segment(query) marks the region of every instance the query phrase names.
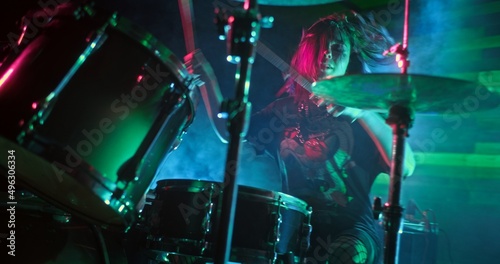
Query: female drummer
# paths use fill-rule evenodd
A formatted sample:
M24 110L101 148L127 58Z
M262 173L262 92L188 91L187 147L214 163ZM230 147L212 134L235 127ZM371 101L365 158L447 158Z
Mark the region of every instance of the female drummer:
M288 193L305 201L313 208L311 242L306 263L379 263L382 258L382 239L380 229L373 217L370 190L377 175L389 172L392 146L392 133L390 128L377 113L353 108L335 106L311 95L308 85L313 82L355 73L367 73L371 67L384 62L383 52L391 47L393 42L387 31L372 19L352 12L344 14L333 14L320 19L305 31L291 62L291 71L287 81L279 92L288 94L276 100L262 110L253 115L248 133L248 139L258 152L276 153L276 157L283 165L285 178L287 183L284 189ZM411 176L415 164L412 152L406 145L403 176Z

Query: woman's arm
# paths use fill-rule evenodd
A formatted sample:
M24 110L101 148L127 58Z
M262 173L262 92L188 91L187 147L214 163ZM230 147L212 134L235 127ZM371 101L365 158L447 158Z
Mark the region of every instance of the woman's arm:
M327 103L330 101L322 99L321 104L325 104L328 112L334 116L348 116L353 122L357 120L375 144L386 164L390 167L392 158L393 136L392 129L380 115L373 111L363 110L357 108L347 107ZM405 148L402 177L407 177L413 174L415 167L415 161L413 152L408 143L405 141Z
M390 166L392 157L393 137L392 129L391 128L380 115L372 111L364 111L357 116L357 120L373 140L382 156L385 162ZM414 171L415 167L415 161L412 149L407 142L405 142L404 153L403 171L402 174L403 177L407 177L412 175Z

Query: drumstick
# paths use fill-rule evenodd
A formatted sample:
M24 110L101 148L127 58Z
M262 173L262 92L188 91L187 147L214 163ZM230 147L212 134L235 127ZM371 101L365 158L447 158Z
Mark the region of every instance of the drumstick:
M205 58L201 51L196 50L194 32L194 22L192 18L193 10L192 0L178 0L184 34L185 43L187 54L184 58L185 63L188 69L191 74L197 73L200 82L197 82L197 86L201 94L211 124L214 131L222 143L227 143L227 123L226 118L220 118L218 117L223 99L217 79L210 64Z
M186 49L186 53L188 54L194 51L195 49L195 44L194 31L193 24L194 26L193 19L192 21L193 15L192 0L178 0L178 3L180 11L182 26L184 34L184 38Z

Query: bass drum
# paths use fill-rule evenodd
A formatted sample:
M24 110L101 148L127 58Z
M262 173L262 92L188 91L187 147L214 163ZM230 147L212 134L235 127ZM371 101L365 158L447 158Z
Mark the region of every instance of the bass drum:
M150 35L137 28L127 20L107 11L96 9L92 5L66 3L52 9L41 10L24 20L26 30L21 34L18 43L0 65L0 112L2 116L2 128L0 136L0 152L13 155L16 180L23 183L31 192L73 214L104 226L126 229L134 223L159 164L176 145L192 121L198 99L198 91L195 87L193 78L174 54ZM0 167L5 175L13 176L12 164L2 162Z

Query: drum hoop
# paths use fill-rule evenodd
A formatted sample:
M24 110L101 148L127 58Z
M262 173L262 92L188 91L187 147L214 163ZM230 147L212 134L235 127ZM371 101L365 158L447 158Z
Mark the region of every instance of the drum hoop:
M274 253L276 252L272 252L264 250L255 249L249 248L238 247L234 248L231 248L231 253L230 260L239 261L237 262L245 260L252 259L252 262L263 263L271 263L270 261L274 259L275 258Z
M67 217L68 219L71 218L71 214L52 204L31 193L31 192L24 191L21 189L17 190L18 194L17 193L19 203L16 205L16 209L26 210L26 211L42 213L49 214L55 216ZM0 197L0 201L2 201L4 205L8 205L7 193L2 192Z
M213 189L215 191L221 189L221 183L214 182L210 181L201 180L175 179L165 179L157 181L156 191L166 191L163 189L167 186L169 191L177 191L181 190L189 192L201 192L209 188Z
M169 238L162 236L158 237L147 237L147 244L153 244L156 246L152 247L153 246L149 245L149 249L155 251L165 252L171 254L189 255L190 254L200 254L196 257L207 257L207 254L213 246L211 242L206 241L199 241L191 239L181 238ZM200 252L192 253L195 251L199 251Z
M177 58L175 54L151 34L134 24L129 20L116 14L114 14L110 19L110 25L142 45L143 47L147 49L156 57L168 67L172 74L174 74L177 79L190 90L189 84L186 80L190 81L193 77L188 72L184 64Z
M186 67L170 49L168 48L155 37L135 24L131 21L114 13L109 20L110 26L115 28L119 31L132 39L146 49L163 63L179 82L188 92L184 96L189 98L189 104L191 112L194 116L196 106L198 103L200 97L199 90L196 85L196 78L188 72ZM186 126L193 122L193 118L191 118L189 123Z
M280 202L279 206L282 207L300 212L307 216L311 214L311 210L306 202L296 197L280 192L261 189L253 187L245 186L239 186L238 197L252 198L252 200L261 200L265 202L277 204L278 200Z
M288 209L298 211L307 216L311 215L312 210L305 201L296 197L281 192L273 191L247 186L238 186L238 197L243 198L250 198L254 201L261 201L267 203L278 205L277 202L280 201L279 206ZM159 189L165 191L162 189L169 186L168 191L178 191L180 190L188 192L202 192L208 188L213 188L214 191L221 191L223 183L196 179L191 180L187 179L165 179L157 181L156 193Z

